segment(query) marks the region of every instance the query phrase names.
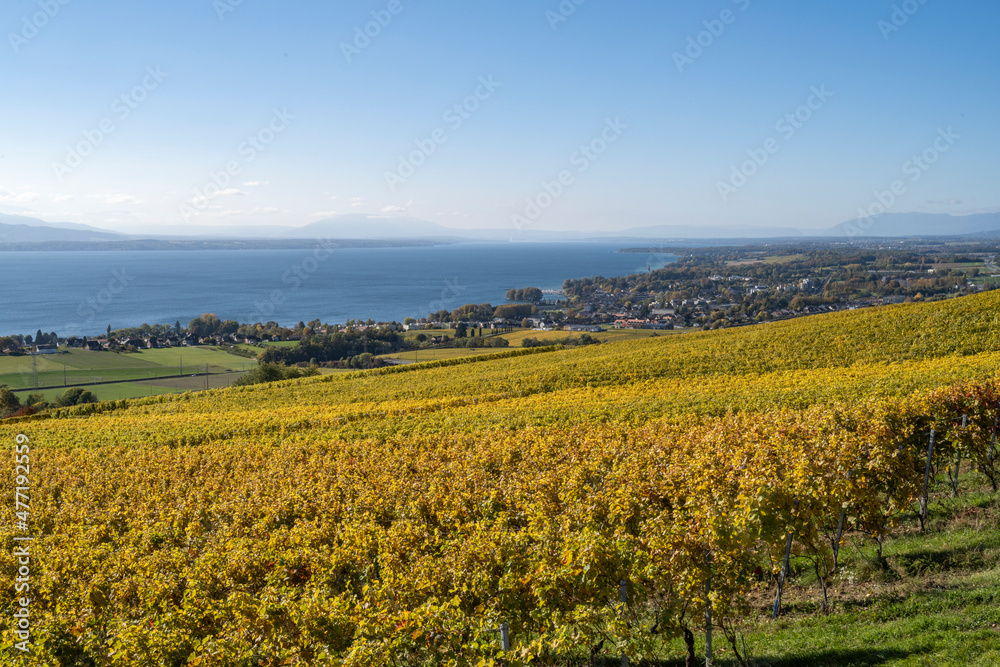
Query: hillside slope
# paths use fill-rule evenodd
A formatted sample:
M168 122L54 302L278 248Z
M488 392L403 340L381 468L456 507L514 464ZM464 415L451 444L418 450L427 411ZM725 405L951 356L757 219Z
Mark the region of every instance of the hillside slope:
M965 643L1000 661L1000 645L989 646L990 597L970 593L967 603L979 620L965 627L950 618L953 637L917 651L908 644L876 661L858 640L840 652L816 651L773 628L746 625L773 590L787 534L794 536L791 611L816 602L821 579L845 602L858 598L857 568L869 558L881 577L919 575L920 550L907 535L915 522L930 429L936 429L935 472L942 476L962 457L962 488L980 494L965 504L995 526L999 461L991 438L1000 400L999 292L954 300L835 314L748 328L564 350L542 350L68 409L0 427L0 438L12 443L20 433L30 441L30 505L33 636L41 664L361 665L496 665L497 639L492 629L507 622L515 644L507 664L583 664L592 651L669 665L684 652L684 632L702 632L708 586L717 632L747 631L797 664L907 664L913 654L933 655L937 664L967 664ZM840 514L846 538L868 555L836 559L836 534ZM11 502L0 531L10 545L18 534ZM932 502L926 530L941 530L942 505ZM621 580L628 581L629 608L616 605ZM16 569L12 548L0 553L0 568ZM9 651L18 637L7 627L2 648ZM885 614L911 613L886 603Z

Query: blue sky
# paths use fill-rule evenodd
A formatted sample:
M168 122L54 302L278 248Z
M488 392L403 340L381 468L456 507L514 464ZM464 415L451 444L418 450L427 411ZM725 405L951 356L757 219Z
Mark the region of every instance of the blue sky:
M280 3L261 0L101 0L11 0L0 11L4 103L0 107L0 211L130 231L265 225L303 225L329 216L360 213L418 218L453 227L613 230L654 224L825 227L854 218L899 180L906 184L888 210L963 213L999 210L996 157L1000 149L999 4L992 2L846 0L838 3L748 0L610 2L603 0L394 0ZM926 152L934 163L907 172L907 161Z

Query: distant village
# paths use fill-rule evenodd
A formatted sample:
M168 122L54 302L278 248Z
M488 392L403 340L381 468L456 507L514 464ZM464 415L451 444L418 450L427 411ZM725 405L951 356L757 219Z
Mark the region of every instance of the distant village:
M544 290L534 287L508 290L504 305L468 304L450 311L444 310L420 318L406 317L402 323L350 320L342 324L323 324L317 319L286 327L275 322L244 324L207 314L195 318L187 326L151 325L112 331L101 337L71 336L62 339L54 333L0 337L0 354L57 354L60 348L120 352L215 345L245 356L255 356L247 347L264 347L268 342L289 341L344 332L357 336L427 331L426 335L408 338L405 345L428 346L450 343L446 330L456 338L483 337L517 329L550 330L589 333L610 329L662 330L695 330L742 326L816 314L963 295L998 287L1000 272L992 253L957 255L934 249L918 251L894 248L886 250L827 247L790 247L783 249L711 248L693 250L673 264L642 274L609 278L596 277L565 281L562 290Z

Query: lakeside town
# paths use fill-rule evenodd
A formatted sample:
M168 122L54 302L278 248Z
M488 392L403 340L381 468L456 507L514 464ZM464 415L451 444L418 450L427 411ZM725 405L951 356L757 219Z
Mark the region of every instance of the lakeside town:
M960 252L936 246L856 249L820 244L801 246L781 246L686 249L676 262L649 272L619 277L594 277L566 280L561 290L544 290L534 287L509 289L503 305L472 304L397 321L352 320L332 325L316 319L286 327L274 321L242 323L208 314L194 318L186 325L145 324L115 330L109 324L103 336L70 335L65 337L39 331L34 335L15 334L0 337L0 354L56 354L60 348L115 352L207 346L228 348L244 357L256 356L245 347L339 334L359 335L365 348L379 349L379 343L391 342L396 349L452 345L456 339L488 337L514 329L592 333L613 329L690 331L750 325L814 314L959 296L996 288L1000 279L994 243ZM642 249L631 252L671 252L667 249ZM427 332L419 337L401 335L410 332Z

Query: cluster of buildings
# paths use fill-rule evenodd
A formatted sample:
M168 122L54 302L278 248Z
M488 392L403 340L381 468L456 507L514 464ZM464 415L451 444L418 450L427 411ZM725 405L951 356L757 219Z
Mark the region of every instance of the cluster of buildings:
M260 338L235 334L223 335L216 335L200 338L192 334L177 335L107 338L92 339L71 337L60 343L63 348L93 351L105 351L125 348L146 349L154 349L208 345L253 344L263 342ZM60 350L56 344L24 345L12 343L0 352L7 355L19 355L28 354L35 355L58 354Z
M42 354L57 354L59 351L57 346L49 344L35 345L22 345L16 342L11 342L0 350L0 354L7 355Z
M620 317L615 319L614 326L617 329L641 329L664 330L671 330L675 327L672 316L668 316L663 319L654 319L644 318L646 319Z

